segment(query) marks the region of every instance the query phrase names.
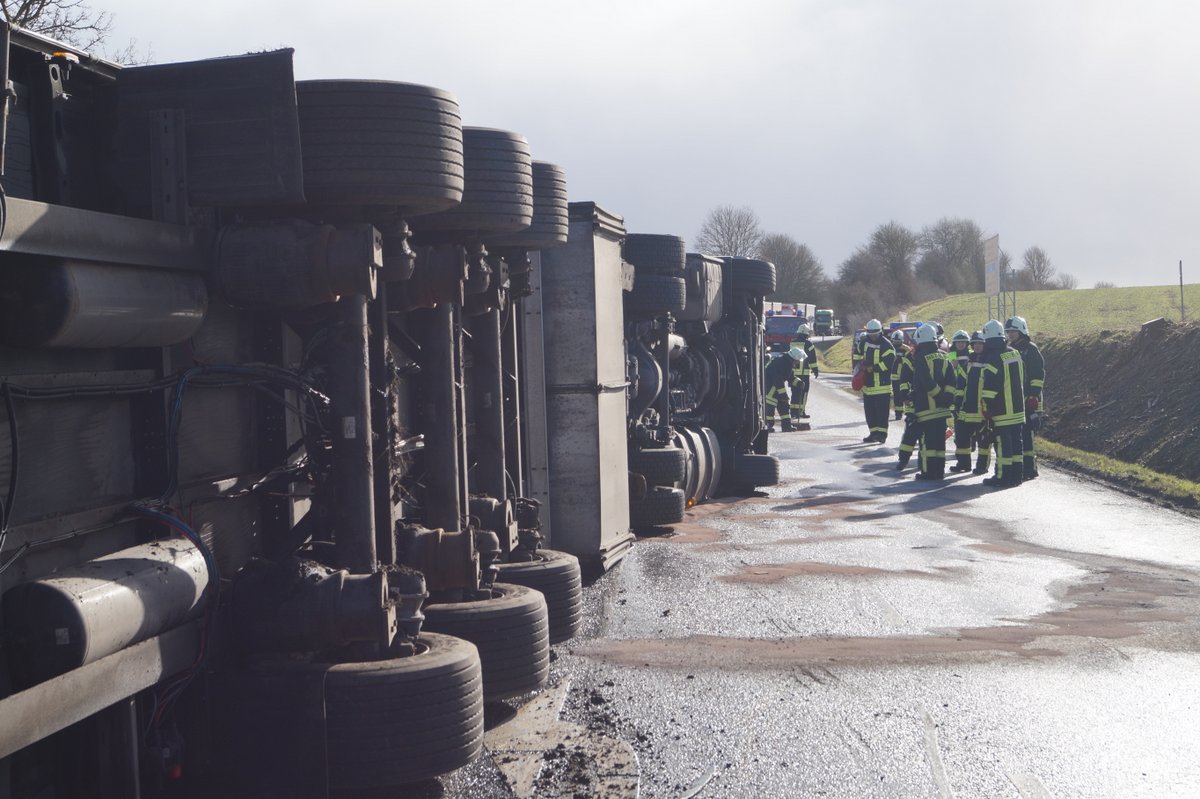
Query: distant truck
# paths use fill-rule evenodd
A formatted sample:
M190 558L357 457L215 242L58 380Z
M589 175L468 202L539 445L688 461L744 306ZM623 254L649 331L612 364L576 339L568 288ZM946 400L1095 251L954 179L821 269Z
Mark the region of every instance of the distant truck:
M814 335L822 336L837 335L841 333L840 324L838 320L834 318L834 311L831 309L816 309L813 315L813 327Z
M802 318L793 314L782 314L778 313L766 318L764 339L768 352L784 352L788 350L798 328L803 322Z
M815 305L810 303L789 303L766 301L764 305L765 329L765 343L769 352L782 352L788 349L800 325L806 323L811 323L815 312Z
M769 316L783 315L788 316L798 316L803 320L811 323L815 310L815 305L811 303L780 302L766 301L764 305L764 315Z

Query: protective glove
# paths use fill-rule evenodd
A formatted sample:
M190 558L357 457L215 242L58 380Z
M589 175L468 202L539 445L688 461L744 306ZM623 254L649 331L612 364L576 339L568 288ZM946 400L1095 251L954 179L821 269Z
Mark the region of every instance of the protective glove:
M1025 410L1028 412L1034 412L1038 410L1039 406L1039 399L1034 396L1025 397Z
M814 378L820 377L819 376L819 368L815 366L813 367L812 368L812 374Z
M906 413L904 418L907 425L915 425L918 421L918 416L914 413Z

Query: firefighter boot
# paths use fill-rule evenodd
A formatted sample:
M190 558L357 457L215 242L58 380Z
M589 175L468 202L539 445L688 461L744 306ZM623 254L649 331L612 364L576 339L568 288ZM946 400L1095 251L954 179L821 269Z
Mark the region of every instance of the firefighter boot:
M792 420L789 416L782 416L781 419L781 432L793 432Z
M1023 480L1032 480L1039 476L1036 464L1035 455L1024 455L1024 461Z
M956 473L971 471L971 458L969 454L965 455L957 455L955 465L950 467L950 471Z
M987 473L990 467L990 455L987 451L979 454L976 461L976 465L972 473L976 475L982 475Z
M928 457L925 462L925 470L918 473L915 477L916 479L930 481L940 481L944 479L945 475L945 457Z

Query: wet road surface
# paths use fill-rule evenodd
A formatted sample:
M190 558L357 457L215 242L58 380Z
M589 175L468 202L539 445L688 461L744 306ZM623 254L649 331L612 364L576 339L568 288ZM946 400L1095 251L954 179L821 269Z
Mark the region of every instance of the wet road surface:
M503 730L523 728L508 708L492 708L492 752L441 784L440 796L849 797L1200 797L1200 523L1191 518L1044 467L1040 478L1017 489L990 491L972 475L929 486L893 469L900 428L894 425L888 446L864 444L861 405L839 378L821 378L809 402L814 430L773 436L772 451L782 459L784 481L764 496L701 505L670 535L642 538L622 564L587 588L588 620L583 636L557 647L550 688L526 717L524 728L543 731L536 743L517 748Z

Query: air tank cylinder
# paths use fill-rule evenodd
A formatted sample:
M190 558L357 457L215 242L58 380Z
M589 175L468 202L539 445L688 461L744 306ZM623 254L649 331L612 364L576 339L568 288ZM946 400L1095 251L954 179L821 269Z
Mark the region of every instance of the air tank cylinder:
M168 539L131 547L17 586L5 593L3 602L4 624L14 680L22 685L33 684L77 668L172 629L199 614L210 577L201 551L185 539Z

